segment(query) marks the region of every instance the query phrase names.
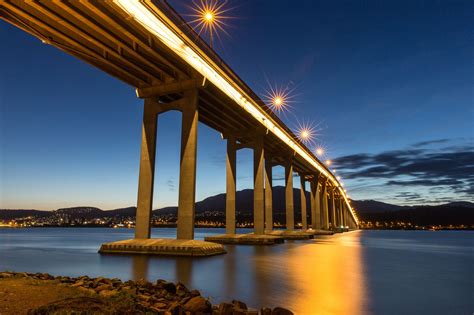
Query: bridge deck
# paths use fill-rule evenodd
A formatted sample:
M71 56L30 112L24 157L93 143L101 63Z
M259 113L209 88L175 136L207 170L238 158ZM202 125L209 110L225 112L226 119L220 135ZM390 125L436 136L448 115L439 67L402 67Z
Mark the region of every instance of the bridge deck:
M76 1L58 0L0 0L0 17L43 41L85 61L133 87L144 88L165 85L175 82L181 82L202 76L198 71L133 17L120 7L117 0L80 0ZM191 49L236 89L243 96L257 106L259 111L296 145L307 158L298 153L273 132L265 132L264 151L277 163L286 163L291 157L295 172L311 175L321 171L340 192L342 196L346 196L336 179L322 162L307 148L298 139L284 123L280 121L258 97L198 36L165 1L139 1L150 12L163 23ZM199 120L224 135L235 135L237 140L243 144L250 143L255 134L256 126L262 127L256 119L217 86L209 82L199 92ZM166 102L180 98L181 94L165 96L162 101ZM308 155L313 162L308 161Z

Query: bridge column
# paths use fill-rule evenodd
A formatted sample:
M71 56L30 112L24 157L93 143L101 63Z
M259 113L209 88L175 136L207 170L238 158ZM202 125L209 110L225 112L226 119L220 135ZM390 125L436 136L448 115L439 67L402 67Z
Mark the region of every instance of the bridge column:
M265 231L270 233L273 229L273 215L272 190L273 192L272 183L272 164L268 158L265 161L265 202L264 200L265 206Z
M340 196L339 203L339 209L340 221L340 225L344 227L345 226L344 213L344 200L343 196Z
M156 104L153 99L149 98L144 100L144 107L142 127L142 138L139 177L137 207L136 216L135 237L136 239L150 238L150 227L152 211L154 176L155 164L156 144L157 122L157 111L152 107Z
M328 188L327 181L326 181L322 183L322 192L321 190L322 197L321 195L322 201L322 218L323 222L322 227L323 229L328 230L329 228L329 212L328 201L327 190Z
M316 230L320 230L321 228L321 219L320 198L320 191L318 183L318 179L316 176L316 179L311 181L310 183L311 191L311 196L310 200L311 206L311 220L312 229Z
M254 143L254 233L258 235L264 234L264 156L263 137L258 137Z
M198 125L198 111L197 107L198 99L198 90L192 90L185 93L184 97L189 101L183 108L182 113L182 127L181 150L180 170L179 191L178 211L177 234L177 239L194 239L194 226L195 204L196 172L197 131Z
M236 234L236 141L234 137L227 137L227 147L226 170L226 234Z
M286 214L286 228L289 232L294 230L294 209L293 186L293 166L291 163L285 166L285 175L286 185L285 194Z
M307 211L306 198L305 183L305 179L304 175L300 174L300 183L301 189L300 187L301 201L301 210L302 226L302 230L304 231L308 229L307 220Z
M334 189L331 189L331 221L332 229L335 229L336 227L336 208L335 210L336 205L335 198Z

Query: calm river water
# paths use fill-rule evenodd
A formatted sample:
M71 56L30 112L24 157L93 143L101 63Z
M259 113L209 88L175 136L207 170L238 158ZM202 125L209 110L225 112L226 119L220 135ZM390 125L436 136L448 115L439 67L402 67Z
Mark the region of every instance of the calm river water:
M280 305L289 308L297 314L474 314L474 273L473 232L373 231L359 231L323 237L308 241L295 241L268 247L238 246L227 246L228 254L205 258L185 258L101 255L97 253L100 243L131 238L134 230L124 229L82 228L38 228L33 229L0 229L0 270L36 272L46 272L56 275L77 276L81 275L115 277L125 280L145 278L152 281L160 278L175 282L180 281L192 288L198 289L215 303L237 299L244 300L250 307L273 306ZM175 237L175 229L153 229L153 237ZM196 237L201 240L205 235L223 232L218 229L196 229Z

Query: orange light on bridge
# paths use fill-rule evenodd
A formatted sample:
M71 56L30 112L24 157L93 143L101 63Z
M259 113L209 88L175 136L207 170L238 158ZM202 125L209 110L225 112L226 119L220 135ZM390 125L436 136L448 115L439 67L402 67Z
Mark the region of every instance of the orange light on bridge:
M212 48L213 44L214 36L219 36L218 31L226 32L224 28L225 24L224 20L232 17L222 15L231 9L225 7L228 1L225 1L220 4L215 0L201 0L198 2L193 0L193 5L190 9L194 11L194 13L190 15L193 19L189 23L195 28L199 35L204 31L209 34L210 40L210 45Z

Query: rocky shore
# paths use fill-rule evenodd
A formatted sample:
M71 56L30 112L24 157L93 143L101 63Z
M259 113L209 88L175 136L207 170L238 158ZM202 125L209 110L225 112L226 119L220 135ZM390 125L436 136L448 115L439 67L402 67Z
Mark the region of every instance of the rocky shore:
M214 305L207 299L201 296L200 292L196 290L191 290L181 283L174 283L161 280L152 283L144 280L133 281L129 280L124 282L119 279L110 279L101 277L93 278L86 276L77 277L55 276L45 273L32 273L0 272L0 297L2 297L2 280L8 281L21 280L33 280L36 286L45 283L58 287L73 288L80 292L79 296L71 297L48 303L33 309L26 310L28 314L34 315L71 313L76 314L155 314L178 315L204 314L221 315L286 315L294 313L286 309L279 307L273 309L265 308L258 310L249 309L244 302L234 300L228 303ZM8 302L7 298L0 302Z

